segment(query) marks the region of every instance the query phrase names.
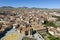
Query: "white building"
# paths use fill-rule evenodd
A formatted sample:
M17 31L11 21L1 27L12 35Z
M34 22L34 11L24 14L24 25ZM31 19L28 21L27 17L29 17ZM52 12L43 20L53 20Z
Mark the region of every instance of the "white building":
M48 31L51 35L55 35L55 33L57 33L56 29L54 27L50 27L48 30Z

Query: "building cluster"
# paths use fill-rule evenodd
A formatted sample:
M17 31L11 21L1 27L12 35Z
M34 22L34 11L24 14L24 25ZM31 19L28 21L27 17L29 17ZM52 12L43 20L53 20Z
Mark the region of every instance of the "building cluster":
M22 33L24 35L34 35L32 34L36 33L37 30L46 30L46 28L43 24L45 20L52 21L54 20L55 22L55 18L54 18L48 13L41 10L34 10L36 9L28 10L29 9L25 10L27 9L23 10L13 11L13 12L12 16L10 12L10 14L3 15L5 14L2 15L1 13L0 18L0 33L9 28L16 28L18 32Z

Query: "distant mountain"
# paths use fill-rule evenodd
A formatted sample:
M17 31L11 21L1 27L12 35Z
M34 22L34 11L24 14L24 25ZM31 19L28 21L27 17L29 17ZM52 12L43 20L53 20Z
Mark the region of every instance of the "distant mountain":
M27 7L17 7L20 8L29 8Z
M0 7L1 8L13 8L15 7L7 6L4 6Z
M59 11L60 13L60 9L56 9L44 8L39 8L33 7L31 8L23 6L25 7L17 7L17 8L9 6L3 6L1 7L0 8L0 12L7 11L16 11L20 9L22 10L29 9L27 10L31 9L38 10L49 11Z

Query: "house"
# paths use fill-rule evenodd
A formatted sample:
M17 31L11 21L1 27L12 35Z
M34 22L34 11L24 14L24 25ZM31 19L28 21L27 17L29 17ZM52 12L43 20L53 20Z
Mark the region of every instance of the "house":
M54 21L54 23L57 19L58 18L51 17L47 19L49 20L47 21Z
M59 31L60 33L60 27L57 27L57 31Z
M50 27L49 26L48 31L51 35L55 35L55 33L57 33L56 29L54 27Z

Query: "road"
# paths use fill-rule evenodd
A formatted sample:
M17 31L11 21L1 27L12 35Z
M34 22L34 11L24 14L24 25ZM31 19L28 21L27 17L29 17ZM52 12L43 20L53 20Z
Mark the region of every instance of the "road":
M44 40L40 34L38 33L36 33L35 35L34 33L34 37L38 40Z

